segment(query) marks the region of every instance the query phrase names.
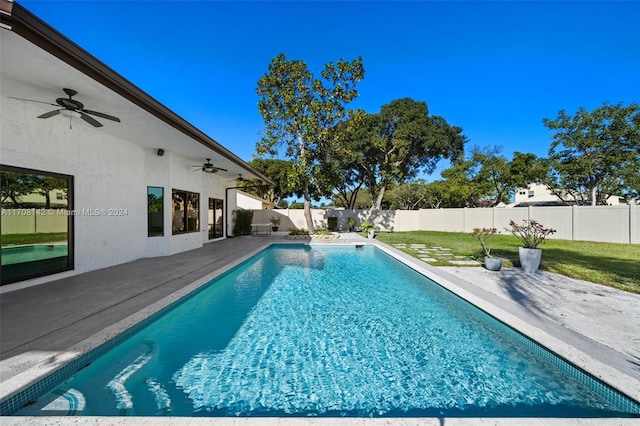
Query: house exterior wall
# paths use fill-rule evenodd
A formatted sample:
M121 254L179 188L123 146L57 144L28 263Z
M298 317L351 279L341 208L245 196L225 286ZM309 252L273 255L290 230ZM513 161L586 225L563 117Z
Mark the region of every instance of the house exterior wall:
M237 192L237 203L239 208L249 210L258 210L262 209L266 207L262 201L253 197L251 197L241 192Z
M531 184L526 188L520 188L515 191L514 202L513 204L508 205L508 207L512 207L520 203L525 202L529 203L536 202L546 202L561 201L558 197L552 194L550 190L545 185L537 184ZM620 205L620 197L616 196L612 196L607 199L607 204L611 206L616 205Z
M155 151L109 135L73 116L70 130L68 118L56 117L46 120L33 118L33 111L14 101L9 107L3 109L0 154L2 164L18 167L73 176L74 220L74 273L90 271L146 257L169 255L200 247L208 241L207 222L208 197L225 199L225 179L216 175L193 171L192 160L170 153L160 157ZM171 193L173 188L200 193L200 232L171 235L172 198ZM164 187L164 237L147 237L147 186ZM233 199L226 208L236 206ZM89 211L96 213L91 215L83 213Z

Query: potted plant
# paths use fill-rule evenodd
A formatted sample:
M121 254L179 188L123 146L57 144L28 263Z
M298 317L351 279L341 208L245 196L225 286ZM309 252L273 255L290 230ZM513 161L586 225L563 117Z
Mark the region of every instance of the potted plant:
M493 271L499 271L502 266L502 258L496 257L491 256L491 245L493 237L497 234L497 228L474 228L471 235L477 238L483 250L484 254L484 264L486 269Z
M278 231L280 222L280 218L276 216L272 216L270 220L270 221L272 225L272 231L274 232Z
M364 221L363 223L362 221L361 228L362 232L366 233L369 239L373 239L375 235L375 227L373 223L368 221Z
M557 231L550 228L546 228L534 219L525 219L520 226L512 220L509 223L510 228L505 228L520 239L524 246L519 248L519 254L520 264L523 270L528 273L533 273L538 269L540 264L542 251L537 247L549 236Z
M347 221L349 232L353 232L353 231L355 228L356 223L354 219L350 217L348 217Z

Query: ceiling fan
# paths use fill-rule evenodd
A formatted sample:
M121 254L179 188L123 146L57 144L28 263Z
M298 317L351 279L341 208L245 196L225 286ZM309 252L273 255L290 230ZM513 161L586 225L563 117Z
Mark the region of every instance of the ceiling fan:
M219 171L227 171L227 169L216 167L211 163L209 158L206 158L207 162L202 165L203 166L197 165L192 166L192 167L196 168L196 172L199 169L206 173L216 173Z
M119 118L100 112L85 109L84 104L76 100L72 99L77 93L75 90L64 88L63 90L68 96L68 98L57 98L55 104L41 101L14 97L9 98L15 99L63 107L58 109L45 113L36 118L46 119L54 116L60 114L61 111L66 110L78 113L83 120L95 127L102 127L102 124L90 115L118 122L120 122Z
M231 182L244 182L248 180L242 176L242 173L239 173L237 178L228 181Z

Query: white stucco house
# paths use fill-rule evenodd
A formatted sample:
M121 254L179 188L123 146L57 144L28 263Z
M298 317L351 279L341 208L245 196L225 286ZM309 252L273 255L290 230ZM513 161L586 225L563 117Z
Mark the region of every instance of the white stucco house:
M176 114L18 4L7 0L1 0L0 52L0 171L2 175L2 283L41 282L143 258L176 254L224 239L230 231L231 212L236 208L235 179L239 174L268 182L267 178L212 138ZM51 259L24 260L21 253L35 245L13 240L21 234L33 234L44 252L66 246L66 254L52 263ZM29 198L50 191L52 187L62 205L44 209L34 208L26 203ZM54 221L65 229L48 240Z
M551 190L545 185L541 184L531 183L525 188L520 188L515 191L514 202L507 207L537 205L565 205L556 195L552 194ZM621 205L621 197L616 196L612 196L607 199L607 205Z
M257 196L238 190L237 193L237 207L243 209L250 210L273 209L278 208L275 204Z

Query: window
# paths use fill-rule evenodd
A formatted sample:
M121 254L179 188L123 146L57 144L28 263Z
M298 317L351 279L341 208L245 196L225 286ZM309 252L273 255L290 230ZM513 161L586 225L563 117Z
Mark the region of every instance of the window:
M161 187L148 187L148 192L147 196L148 200L148 237L160 236L164 236L164 224L163 220L164 216L164 211L163 207L164 199L164 189Z
M199 217L199 194L180 190L172 189L172 196L173 205L172 216L172 235L191 232L196 232L200 230Z
M529 192L528 190L528 198L533 198L534 196L534 191L530 190Z
M219 238L223 236L223 200L221 199L209 198L208 221L208 227L209 239Z
M0 174L2 201L1 207L2 251L1 261L2 267L1 284L6 284L73 269L73 177L71 176L2 165Z

